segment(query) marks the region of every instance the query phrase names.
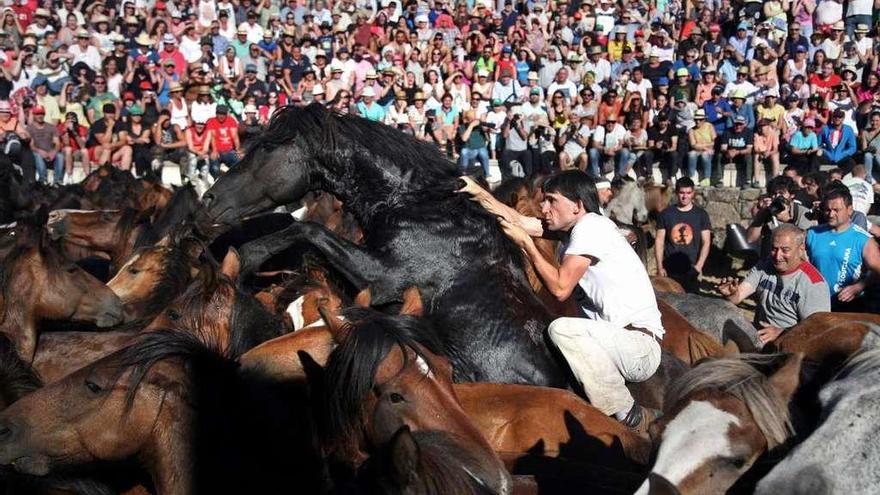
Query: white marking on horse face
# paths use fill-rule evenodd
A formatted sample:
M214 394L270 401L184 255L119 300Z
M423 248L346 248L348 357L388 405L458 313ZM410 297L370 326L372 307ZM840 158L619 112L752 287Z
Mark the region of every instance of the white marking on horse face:
M286 311L291 317L293 324L293 330L297 331L303 328L305 324L303 313L303 308L304 296L300 296L288 305Z
M416 359L416 363L422 373L429 378L433 378L433 374L430 367L423 357L417 354Z
M720 409L707 401L692 401L669 423L663 433L660 449L652 472L662 476L674 485L679 485L688 476L713 458L733 456L733 447L728 436L729 428L740 424L740 419L734 415ZM648 494L648 481L646 480L636 494Z
M116 284L120 276L124 274L128 267L132 266L140 258L141 254L138 253L133 255L118 271L114 277L109 281L108 281L106 285L116 292L114 289Z

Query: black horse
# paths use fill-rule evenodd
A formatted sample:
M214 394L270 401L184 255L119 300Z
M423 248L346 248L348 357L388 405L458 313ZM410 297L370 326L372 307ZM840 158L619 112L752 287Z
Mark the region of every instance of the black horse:
M552 317L527 284L521 252L504 235L493 216L465 197L454 193L458 183L458 169L429 145L383 125L356 117L334 114L315 104L304 108L287 108L277 112L266 132L256 140L240 163L217 181L204 196L200 221L206 230L226 230L247 217L299 199L309 191L322 190L336 195L359 222L364 232L364 245L356 245L341 239L315 223L297 222L282 231L245 245L241 252L246 264L258 263L295 243L307 243L324 255L330 264L357 288L371 287L376 305L397 301L405 289L416 284L426 298L427 316L431 319L454 366L457 380L565 386L566 381L545 340L545 330Z

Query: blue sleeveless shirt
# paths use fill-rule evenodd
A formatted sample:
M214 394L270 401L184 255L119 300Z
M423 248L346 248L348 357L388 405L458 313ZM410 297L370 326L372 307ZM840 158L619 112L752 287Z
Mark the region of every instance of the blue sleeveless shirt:
M808 230L806 236L806 243L807 251L810 261L820 272L827 282L832 298L836 295L841 289L860 280L863 260L862 256L863 248L870 238L870 233L852 223L846 231L838 233L826 225L817 226Z

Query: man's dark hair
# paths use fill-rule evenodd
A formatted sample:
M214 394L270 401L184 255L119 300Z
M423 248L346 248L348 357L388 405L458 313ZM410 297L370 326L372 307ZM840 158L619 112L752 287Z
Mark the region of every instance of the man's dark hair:
M693 180L689 177L685 177L678 178L675 184L675 191L677 192L683 188L695 188L695 184Z
M795 165L787 165L783 170L783 174L787 173L788 172L794 172L798 176L802 176L801 172L800 174L800 169Z
M839 181L834 181L827 185L827 186L821 202L824 204L831 200L838 199L843 199L845 206L852 206L852 196L848 187L843 184Z
M599 204L594 179L585 173L579 170L566 170L553 175L547 178L542 185L542 189L544 193L557 193L576 203L580 201L587 212L596 213L600 212Z
M781 193L786 192L793 195L797 192L797 185L792 178L784 175L781 175L771 179L767 186L767 191L770 196L775 196Z
M110 103L105 103L102 108L102 112L105 113L116 113L116 108L114 104Z

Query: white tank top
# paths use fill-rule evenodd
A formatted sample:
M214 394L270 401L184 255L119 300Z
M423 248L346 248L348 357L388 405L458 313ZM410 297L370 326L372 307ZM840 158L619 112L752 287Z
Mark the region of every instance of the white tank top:
M189 113L185 100L179 108L173 99L169 102L170 113L171 115L170 122L177 125L182 130L186 129L188 125L187 117Z

